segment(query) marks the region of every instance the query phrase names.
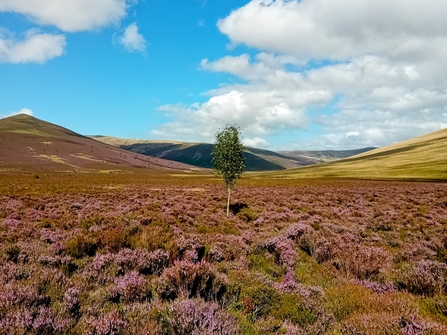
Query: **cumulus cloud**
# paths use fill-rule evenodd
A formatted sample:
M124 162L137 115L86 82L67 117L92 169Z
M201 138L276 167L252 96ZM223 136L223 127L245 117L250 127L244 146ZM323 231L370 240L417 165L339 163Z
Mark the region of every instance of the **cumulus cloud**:
M443 13L447 12L447 2L439 1L428 2L420 0L360 0L356 1L346 0L333 1L329 0L288 0L253 0L244 6L234 11L226 18L219 20L218 26L222 33L226 34L233 43L244 44L264 50L294 55L304 60L316 58L344 60L368 54L383 55L407 59L431 56L431 50L423 49L428 44L435 41L441 53L446 51L446 40L447 22Z
M7 114L0 114L0 119L20 114L24 114L28 115L33 116L34 114L32 110L27 108L22 108L21 110Z
M64 31L69 32L82 31L95 29L113 24L119 23L121 19L125 17L130 6L136 3L138 0L35 0L0 0L0 12L12 12L24 15L39 25L50 25L55 26Z
M229 37L231 45L241 44L261 51L254 58L248 55L228 56L215 60L203 59L200 67L206 71L227 73L238 77L242 83L222 86L207 92L211 97L206 103L183 107L192 116L199 116L212 123L232 121L239 124L247 138L265 139L267 135L278 135L287 131L294 134L300 132L300 141L296 142L289 136L286 143L278 143L278 147L292 149L297 148L353 148L365 146L382 146L443 128L447 126L447 24L443 13L447 12L447 2L435 1L428 3L421 0L359 0L355 1L309 0L253 0L244 6L235 10L216 24L221 32ZM199 132L207 124L180 121L178 112L171 115L174 121L164 127L175 125L192 134ZM307 129L318 129L318 133L306 133ZM177 132L173 126L170 131ZM266 145L258 140L259 145Z
M114 41L125 50L129 52L133 52L146 53L147 42L143 36L143 35L139 33L138 27L136 23L132 23L125 29L122 35L114 35Z
M253 137L255 138L243 138L242 141L245 147L269 147L270 145L265 139L257 137Z
M268 136L280 132L286 133L296 129L306 129L308 122L308 117L303 107L304 105L326 101L331 98L324 92L283 92L263 91L259 89L251 89L248 87L221 93L212 97L206 102L202 104L194 104L190 106L174 105L161 106L160 110L165 112L167 116L175 120L164 125L152 134L163 137L175 136L179 139L188 140L193 140L212 141L217 130L226 123L237 124L241 129L249 142L255 139L258 144L267 144L267 140L262 141L261 136Z
M63 54L66 46L66 40L64 35L60 34L53 35L53 34L40 33L35 30L28 31L23 39L19 39L7 32L0 30L0 63L27 63L31 62L38 63L43 63L50 59L57 57Z

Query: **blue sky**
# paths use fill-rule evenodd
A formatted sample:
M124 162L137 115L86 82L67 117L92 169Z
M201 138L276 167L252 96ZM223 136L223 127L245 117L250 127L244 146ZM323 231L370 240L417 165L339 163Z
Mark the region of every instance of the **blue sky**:
M447 65L447 24L441 14L447 12L447 5L435 0L429 9L421 0L397 0L391 5L385 0L358 0L354 5L348 0L333 1L321 0L286 1L186 0L171 2L124 0L0 0L0 117L24 112L84 134L99 134L128 138L212 141L216 131L227 123L235 123L241 128L246 144L273 149L344 149L385 145L447 127Z

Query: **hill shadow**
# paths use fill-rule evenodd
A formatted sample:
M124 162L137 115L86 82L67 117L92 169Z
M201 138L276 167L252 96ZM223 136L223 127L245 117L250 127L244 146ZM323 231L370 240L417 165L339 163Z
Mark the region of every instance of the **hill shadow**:
M126 145L121 145L120 148L127 150L149 156L171 160L204 168L213 168L212 154L213 144L202 143L191 145L164 143L136 143L138 144ZM285 168L277 163L271 162L251 152L244 151L243 156L245 160L245 171L273 171L284 170ZM272 156L271 152L258 149L257 151L267 155L268 153ZM287 159L290 159L290 157L283 156ZM281 157L279 153L277 157Z

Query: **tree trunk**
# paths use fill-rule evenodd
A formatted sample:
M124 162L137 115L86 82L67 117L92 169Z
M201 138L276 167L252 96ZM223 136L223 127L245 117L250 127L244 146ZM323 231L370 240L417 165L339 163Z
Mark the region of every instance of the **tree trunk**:
M227 207L227 216L229 216L229 212L230 198L231 190L229 186L228 188L228 192Z

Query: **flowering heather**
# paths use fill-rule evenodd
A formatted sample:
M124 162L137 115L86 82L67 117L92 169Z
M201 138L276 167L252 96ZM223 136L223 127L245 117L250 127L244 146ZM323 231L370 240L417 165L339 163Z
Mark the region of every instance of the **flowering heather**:
M18 227L21 222L20 220L8 218L4 220L3 220L2 224L6 226L7 228L14 229Z
M203 335L233 335L240 334L240 329L235 320L231 315L220 310L217 304L211 303L206 303L202 301L193 299L188 299L176 302L169 306L162 316L164 328L163 331L166 334L180 334Z
M411 270L403 277L401 284L409 291L416 294L427 295L432 295L436 293L445 294L447 290L447 264L428 260L422 260L412 266Z
M122 319L118 311L116 310L105 314L96 319L92 319L89 324L88 328L84 331L83 335L117 335L122 334L122 329L126 326L126 322Z
M192 263L188 261L180 261L175 263L173 267L166 269L161 276L158 285L157 292L161 299L170 299L178 297L187 298L199 297L207 300L217 300L221 298L225 292L226 288L224 280L210 264L206 262L196 263Z
M358 244L339 244L339 250L336 255L336 264L339 269L348 276L351 275L355 276L360 279L366 279L378 274L383 270L385 270L391 267L391 258L388 252L382 248L376 247L370 247Z
M140 275L138 272L134 271L115 279L115 284L111 290L111 297L116 298L120 298L126 301L132 301L137 300L144 299L148 297L147 286L147 282L144 276Z
M292 241L283 236L274 237L267 240L263 242L260 246L261 248L265 248L269 251L275 254L277 260L281 264L288 268L293 268L295 263L295 259L297 255L293 247Z
M96 278L104 278L105 281L107 277L103 277L107 269L114 268L116 273L123 273L134 270L144 274L153 274L158 275L162 272L164 268L168 266L169 260L169 255L166 251L160 250L156 250L152 253L142 249L130 250L132 249L124 249L116 254L109 253L96 255L91 264L87 266L84 273L89 276Z
M6 210L11 211L18 211L23 205L22 201L13 199L12 198L8 200L7 200L2 207L3 208Z
M393 283L389 282L382 284L375 282L374 282L367 280L361 280L355 279L357 280L353 280L353 282L373 291L374 292L379 294L383 294L392 292L396 292L396 288L395 288Z
M55 315L54 311L48 306L51 299L47 296L38 295L36 292L26 288L8 285L0 290L0 333L13 334L22 332L29 333L47 333L51 334L62 329L68 324L68 320Z
M71 287L65 292L64 297L64 304L67 309L71 312L75 312L78 310L79 306L79 295L80 291L77 289L73 287Z
M226 194L219 183L211 178L162 177L142 179L133 174L39 174L39 180L28 180L26 176L0 178L0 334L120 334L209 334L410 335L447 334L447 185L439 183L314 180L274 180L243 179L233 194L233 211L228 218L225 212Z

